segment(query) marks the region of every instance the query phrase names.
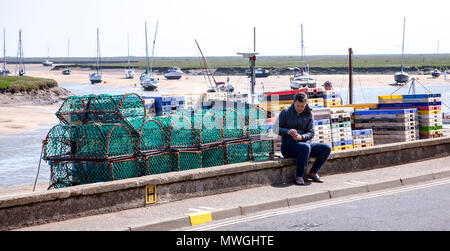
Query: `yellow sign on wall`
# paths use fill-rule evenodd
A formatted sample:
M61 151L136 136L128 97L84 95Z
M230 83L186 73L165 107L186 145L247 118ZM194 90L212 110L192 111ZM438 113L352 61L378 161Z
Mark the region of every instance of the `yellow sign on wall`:
M157 202L157 190L156 185L149 185L147 186L146 187L145 197L146 199L146 204L153 204Z

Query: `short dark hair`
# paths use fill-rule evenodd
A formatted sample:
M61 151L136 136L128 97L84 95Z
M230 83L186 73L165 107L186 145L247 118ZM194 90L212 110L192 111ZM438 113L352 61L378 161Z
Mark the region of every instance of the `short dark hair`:
M302 92L298 92L300 93L295 94L294 98L294 102L297 101L302 102L306 102L308 98L306 94L307 93Z

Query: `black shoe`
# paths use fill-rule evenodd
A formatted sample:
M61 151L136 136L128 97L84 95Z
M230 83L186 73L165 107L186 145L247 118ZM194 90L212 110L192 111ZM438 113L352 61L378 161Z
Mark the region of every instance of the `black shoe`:
M310 179L314 182L320 183L324 183L324 182L320 177L319 175L315 174L308 174L306 178L309 179Z

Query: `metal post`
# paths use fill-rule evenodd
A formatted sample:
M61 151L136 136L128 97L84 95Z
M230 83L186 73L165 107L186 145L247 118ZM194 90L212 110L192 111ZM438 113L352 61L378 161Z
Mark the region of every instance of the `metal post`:
M250 62L251 78L251 104L255 104L255 85L256 83L255 78L256 80L255 66L256 56L254 56L250 58Z

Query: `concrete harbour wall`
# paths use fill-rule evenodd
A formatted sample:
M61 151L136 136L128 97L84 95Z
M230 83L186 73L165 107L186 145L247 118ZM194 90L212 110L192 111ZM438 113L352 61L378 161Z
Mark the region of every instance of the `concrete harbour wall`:
M234 191L254 187L292 182L295 177L295 159L278 159L273 161L255 162L248 162L236 164L155 175L103 183L98 183L12 196L0 198L0 230L5 230L79 217L154 205L190 198ZM417 141L408 143L399 143L337 152L333 152L326 164L319 173L323 176L340 173L346 173L403 164L428 159L450 156L450 137ZM155 197L157 202L150 204L146 203ZM156 188L156 192L152 190L146 188Z

